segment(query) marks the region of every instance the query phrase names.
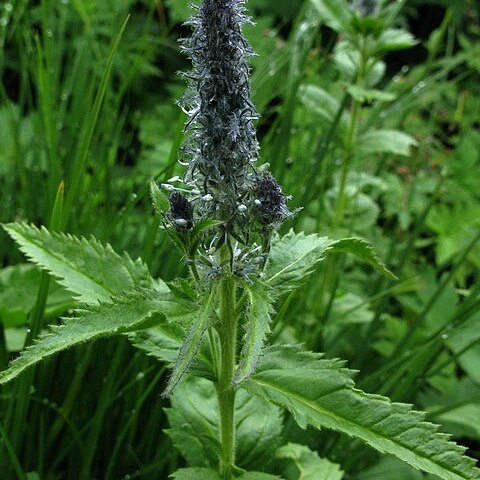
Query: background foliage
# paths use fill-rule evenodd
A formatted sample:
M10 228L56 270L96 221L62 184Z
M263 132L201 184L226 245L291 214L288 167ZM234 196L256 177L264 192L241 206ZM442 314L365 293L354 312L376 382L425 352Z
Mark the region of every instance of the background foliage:
M286 228L333 236L360 234L372 243L399 280L394 282L352 259L339 257L327 262L302 289L279 299L271 338L291 343L304 342L311 349L347 359L349 367L362 371L355 381L360 387L427 410L430 419L443 425L475 457L480 458L480 290L479 283L480 153L479 108L480 8L476 1L406 1L395 22L413 35L391 38L379 55L367 88L360 88L351 76L352 59L340 27L321 14L323 1L250 0L247 5L257 25L245 31L257 55L252 60L252 94L262 118L258 123L262 162L267 162L292 198L291 207L304 207ZM158 226L147 194L150 177L163 180L182 172L175 155L182 137L184 115L175 105L185 87L176 71L190 68L178 49L177 39L189 33L182 23L190 14L186 1L17 0L0 4L0 221L24 220L49 226L58 185L64 180L66 213L60 222L69 233L95 237L150 264L152 275L168 279L185 274L180 258ZM161 397L167 372L155 361L134 351L124 339L103 340L100 348L80 346L37 367L31 378L1 388L0 406L1 463L8 478L78 479L164 478L185 462L172 443L181 443L182 421ZM283 435L311 448L283 447L274 461L286 466L291 479L298 478L298 464L306 471L317 454L341 464L347 478L407 480L426 477L341 435L301 430L289 420ZM40 272L29 264L2 229L0 235L0 366L23 347L39 289L47 288ZM60 285L50 282L45 321L52 323L77 303ZM348 169L338 160L349 147L344 140L353 115L351 99L356 100L358 141L352 146ZM130 19L118 44L118 35L129 12ZM411 48L396 50L391 44L401 41ZM21 402L26 387L31 394L28 402ZM273 448L266 442L258 450Z

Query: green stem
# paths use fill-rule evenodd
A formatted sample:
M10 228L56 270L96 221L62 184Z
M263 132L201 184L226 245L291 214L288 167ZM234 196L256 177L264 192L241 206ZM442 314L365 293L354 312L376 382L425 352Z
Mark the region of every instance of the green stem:
M221 352L221 361L217 386L217 394L219 406L220 420L220 438L222 446L222 455L220 463L220 470L223 480L231 480L235 459L235 422L234 418L235 404L235 391L232 384L236 359L237 317L235 313L235 305L236 301L235 294L236 287L234 278L227 277L221 280L220 291L220 318L221 324L219 328Z

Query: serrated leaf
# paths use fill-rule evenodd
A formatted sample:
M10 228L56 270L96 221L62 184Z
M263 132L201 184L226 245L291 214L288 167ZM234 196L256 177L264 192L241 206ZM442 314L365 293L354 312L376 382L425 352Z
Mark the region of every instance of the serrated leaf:
M291 443L288 444L278 449L277 454L278 458L290 459L294 461L300 473L299 479L304 480L341 480L345 473L340 469L339 465L329 461L328 459L320 458L317 452L312 452L307 446Z
M338 240L332 242L327 249L328 253L347 253L355 255L358 258L369 264L378 271L384 275L392 279L396 279L395 275L390 271L378 257L374 249L369 242L357 237L350 238L346 238Z
M405 30L401 29L386 29L380 36L377 43L377 52L385 52L410 48L416 45L418 42L413 35L409 32Z
M172 474L169 478L176 480L223 480L219 473L215 470L207 468L185 468L179 470Z
M358 140L356 148L358 153L364 155L375 153L389 153L406 156L409 156L411 148L417 144L416 140L408 134L395 130L388 130L372 130L360 136Z
M330 27L340 33L345 33L351 30L350 25L352 14L348 9L345 2L342 0L311 0L312 4L317 11L322 20Z
M475 467L475 461L464 456L465 449L450 441L448 435L438 432L438 426L425 421L425 414L412 410L410 405L395 403L384 397L365 393L355 388L351 371L345 369L341 361L323 359L321 355L303 351L297 346L276 346L270 348L265 354L257 371L243 386L252 393L257 394L291 411L298 423L304 427L309 424L317 428L327 428L339 431L362 440L372 447L383 453L388 453L419 469L436 475L445 480L472 480L480 478L480 470Z
M172 391L187 371L199 349L204 333L213 323L214 319L217 293L217 289L213 288L208 295L206 295L202 306L198 311L198 315L194 318L188 334L181 347L171 375L168 382L167 387L162 395L166 397L170 395Z
M171 427L167 432L176 446L192 467L216 467L218 463L218 445L219 431L218 402L215 389L212 383L206 380L188 375L183 382L179 384L171 398L172 408L166 409L166 413ZM274 460L274 453L279 445L281 439L282 425L282 417L280 408L262 399L243 390L238 390L236 400L235 420L236 426L236 464L241 468L249 470L266 469Z
M238 385L248 378L254 371L259 360L265 340L270 330L271 315L273 311L267 288L258 282L254 284L245 286L246 293L248 297L248 310L245 322L245 334L243 340L243 346L241 354L241 358L234 377L233 384Z
M159 325L142 331L129 334L129 339L135 347L142 351L147 355L155 358L160 361L168 363L173 367L178 356L185 334L184 330L176 323L171 325ZM191 365L190 372L194 375L212 380L216 379L212 366L205 351L201 348ZM190 315L191 322L195 315L195 310Z
M21 352L20 356L12 362L8 369L0 372L0 383L4 383L13 379L27 368L52 355L87 341L95 340L99 338L148 328L162 321L167 317L171 318L180 315L191 309L191 305L185 302L181 302L171 295L160 293L156 290L139 287L133 291L114 298L114 303L101 303L76 310L76 316L63 319L63 325L52 326L41 334L35 342L25 350Z
M151 179L150 186L150 193L155 210L158 215L163 218L170 208L170 204L168 198L164 192L159 188L157 182Z
M109 244L103 245L94 238L86 239L67 234L55 232L50 232L43 227L39 229L35 226L22 223L12 223L2 226L19 245L22 252L31 260L57 278L59 283L74 294L76 299L84 303L108 302L112 296L128 290L143 282L152 281L147 268L140 260L133 262L125 252L123 256L118 255ZM162 285L163 290L169 290Z
M277 296L292 290L302 284L307 276L313 271L317 263L323 259L326 250L332 241L326 237L320 237L317 235L309 235L307 236L303 233L295 234L292 229L289 233L273 244L269 255L265 270L265 284L272 288L272 292Z
M270 287L273 296L279 296L300 286L314 270L317 264L324 259L327 254L344 252L353 254L371 265L377 270L391 278L396 278L378 258L373 248L367 241L359 238L351 238L334 240L314 234L306 236L304 233L296 234L292 231L273 244L268 259L265 270L265 284Z

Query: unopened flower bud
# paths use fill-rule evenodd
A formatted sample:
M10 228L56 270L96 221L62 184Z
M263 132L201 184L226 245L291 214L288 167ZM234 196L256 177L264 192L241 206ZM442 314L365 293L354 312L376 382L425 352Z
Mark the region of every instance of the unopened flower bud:
M169 196L170 208L168 215L169 217L176 226L183 229L190 229L193 225L193 208L189 201L179 192L174 192Z
M282 190L276 179L270 173L266 172L258 175L255 187L255 194L256 198L260 203L255 202L257 206L257 216L261 224L266 225L274 225L280 223L291 215L291 213L286 206L287 198L282 192Z

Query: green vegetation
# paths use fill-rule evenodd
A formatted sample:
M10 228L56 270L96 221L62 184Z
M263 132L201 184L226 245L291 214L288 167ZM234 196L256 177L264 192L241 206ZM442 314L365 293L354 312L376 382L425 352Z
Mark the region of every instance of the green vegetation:
M185 92L185 80L177 72L190 70L190 62L180 51L178 39L192 34L185 22L193 13L186 0L40 1L13 0L0 4L0 340L0 472L4 480L112 480L173 478L177 480L301 480L477 480L480 455L480 146L480 10L475 0L431 2L420 0L249 0L246 6L256 25L245 24L243 31L256 55L250 58L252 99L258 111L259 171L241 187L247 206L252 187L259 198L260 182L272 182L271 171L290 198L287 213L282 192L275 191L279 219L268 221L268 211L256 220L244 215L243 202L232 220L223 210L214 214L195 199L195 218L180 218L159 183L179 187L186 168L177 161L188 116L175 105Z

